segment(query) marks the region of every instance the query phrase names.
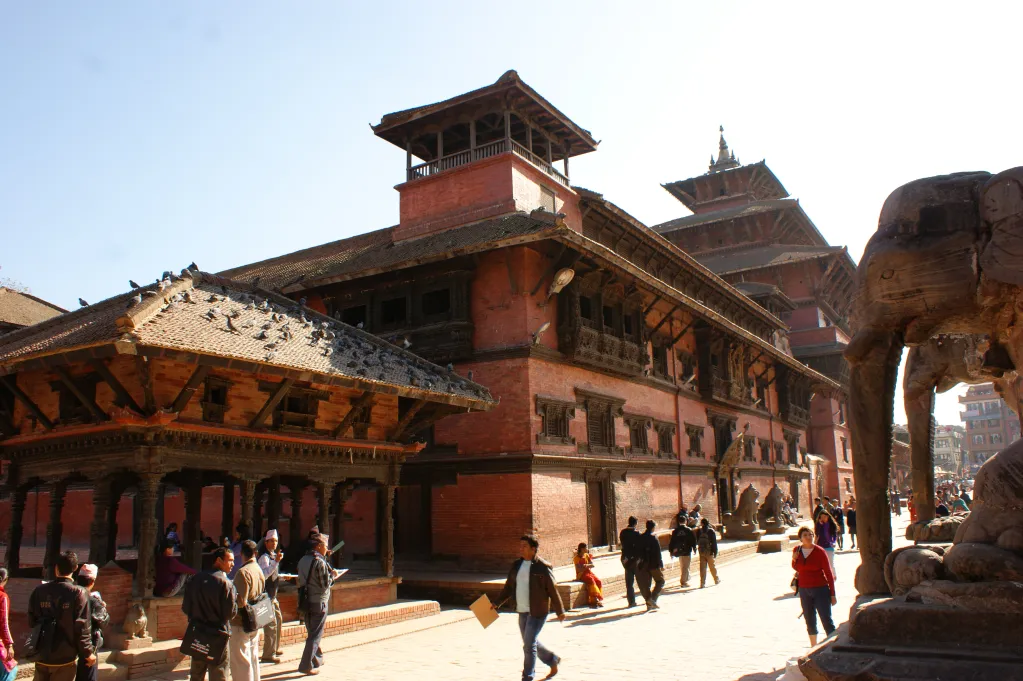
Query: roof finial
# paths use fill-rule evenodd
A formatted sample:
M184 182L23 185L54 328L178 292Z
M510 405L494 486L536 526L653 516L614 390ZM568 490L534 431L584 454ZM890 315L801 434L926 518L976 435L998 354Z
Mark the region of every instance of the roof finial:
M715 172L732 168L739 167L739 163L735 156L734 151L730 152L726 141L723 135L723 125L719 125L719 130L720 134L719 141L719 150L717 160L712 156L709 172Z

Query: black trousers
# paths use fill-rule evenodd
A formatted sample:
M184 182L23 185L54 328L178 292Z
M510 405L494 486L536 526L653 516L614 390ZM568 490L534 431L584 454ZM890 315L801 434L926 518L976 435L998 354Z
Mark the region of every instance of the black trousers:
M327 605L315 604L306 614L306 622L307 636L302 657L299 664L298 671L304 672L319 668L324 662L323 654L320 645L324 632L327 615Z
M627 600L630 605L635 605L636 601L636 596L635 589L637 561L634 559L622 560L625 573L625 580Z

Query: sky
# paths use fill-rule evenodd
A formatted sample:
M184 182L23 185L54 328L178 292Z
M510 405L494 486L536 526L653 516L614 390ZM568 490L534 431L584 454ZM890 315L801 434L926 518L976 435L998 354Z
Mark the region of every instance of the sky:
M1020 162L1018 31L1023 15L1021 3L901 2L558 2L476 3L448 2L196 2L125 2L0 3L0 276L22 282L36 295L68 308L123 292L129 278L144 282L194 261L204 270L215 271L391 225L399 219L396 186L403 178L405 152L374 136L368 126L386 113L440 100L491 83L510 68L602 143L597 152L571 160L572 183L596 190L649 225L689 213L659 185L703 173L717 146L718 125L743 164L764 159L829 240L859 259L885 197L900 184L921 177L965 170L1001 171ZM938 399L938 422L956 424L960 389ZM905 421L899 399L895 419Z

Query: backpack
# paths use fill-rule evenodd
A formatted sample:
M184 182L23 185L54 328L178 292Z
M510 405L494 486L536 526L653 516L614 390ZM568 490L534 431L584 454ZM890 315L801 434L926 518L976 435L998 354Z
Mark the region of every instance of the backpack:
M699 554L711 554L713 551L713 544L710 532L710 530L701 529L698 533L698 539L697 539Z

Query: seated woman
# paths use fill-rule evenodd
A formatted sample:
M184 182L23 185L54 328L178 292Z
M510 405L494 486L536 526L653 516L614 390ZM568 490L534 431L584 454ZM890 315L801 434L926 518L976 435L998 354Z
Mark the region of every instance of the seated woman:
M198 571L186 565L173 556L174 545L169 541L165 541L161 551L156 558L156 568L154 594L159 597L170 597L175 596L182 591L188 579Z
M592 570L593 566L592 556L587 552L587 543L580 543L573 558L576 572L576 579L586 585L589 604L591 608L603 607L602 583Z

